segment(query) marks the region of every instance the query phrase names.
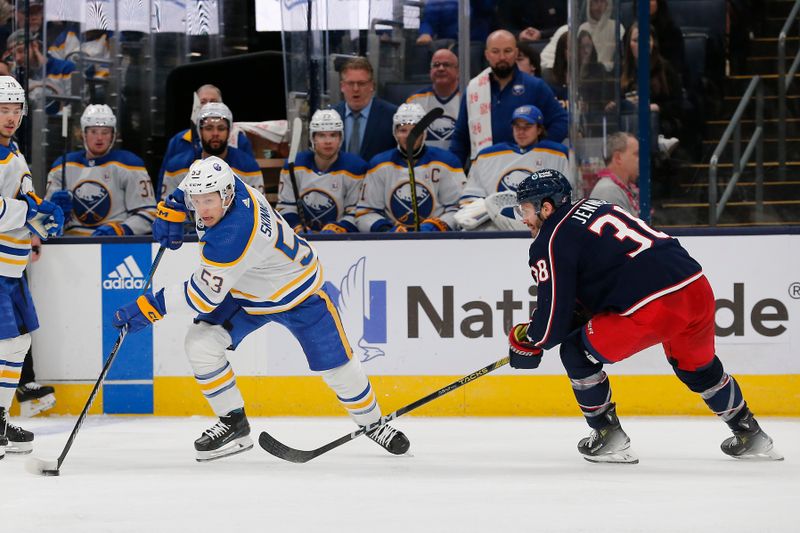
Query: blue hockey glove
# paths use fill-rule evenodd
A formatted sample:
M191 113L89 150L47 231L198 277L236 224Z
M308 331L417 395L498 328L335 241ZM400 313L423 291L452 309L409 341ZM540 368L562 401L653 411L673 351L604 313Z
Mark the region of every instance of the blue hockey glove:
M65 220L69 219L73 210L73 203L72 192L65 190L54 191L51 197L51 201L62 209Z
M345 220L341 220L341 221L333 223L329 223L324 226L320 232L324 234L340 234L354 232L358 232L357 227L353 224Z
M114 222L113 222L99 226L92 234L92 236L117 236L132 235L133 233L129 226L122 223Z
M26 201L28 208L26 226L29 230L43 240L61 235L63 230L64 216L62 211L59 206L49 201L42 200L31 192L20 196L22 200Z
M175 200L172 195L165 201L161 201L158 205L156 218L153 223L152 230L154 239L164 247L173 250L180 248L183 244L184 224L187 219L188 214L188 210L184 204Z
M140 330L163 318L166 312L163 293L163 289L154 294L150 293L142 295L136 300L121 307L115 311L112 322L114 327L121 329L126 326L128 327L128 332L132 333Z
M448 225L440 219L436 218L428 218L423 221L420 225L420 232L441 232L448 231L449 229Z
M543 351L531 343L527 335L528 323L514 325L509 332L509 346L510 366L517 369L533 369L538 367L541 361Z

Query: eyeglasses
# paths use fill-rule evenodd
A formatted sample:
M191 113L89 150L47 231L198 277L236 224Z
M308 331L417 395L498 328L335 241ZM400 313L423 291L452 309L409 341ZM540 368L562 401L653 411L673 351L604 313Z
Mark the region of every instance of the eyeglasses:
M372 83L371 79L370 81L343 81L342 84L352 89L353 88L358 88L360 89L365 88Z
M441 67L446 69L453 68L456 66L454 63L444 62L433 62L432 61L431 66L432 69L436 69Z

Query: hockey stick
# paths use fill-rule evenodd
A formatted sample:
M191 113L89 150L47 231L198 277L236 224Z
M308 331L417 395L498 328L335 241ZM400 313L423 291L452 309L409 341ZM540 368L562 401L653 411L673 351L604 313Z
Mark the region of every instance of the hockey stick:
M299 117L295 117L292 124L292 135L289 156L287 162L288 170L291 184L295 198L296 207L302 228L302 232L309 228L306 220L304 204L299 194L299 190L295 173L295 162L300 142L302 131L302 122Z
M59 476L61 466L75 439L85 419L99 389L105 378L127 334L127 327L123 327L120 332L83 409L60 455L57 460L47 460L35 457L28 458L24 466L30 473L48 476ZM153 277L164 253L166 248L161 245L150 269L142 294L146 293L152 282Z
M416 183L414 171L414 167L415 163L413 158L414 148L418 139L422 136L431 124L444 113L443 108L437 107L428 112L412 129L408 135L406 141L406 157L408 166L411 197L415 231L419 231L420 227L420 223L416 191Z
M69 151L69 120L71 112L71 105L65 105L62 110L62 135L64 142L64 149L62 163L61 190L67 190L66 169L67 155Z
M278 441L266 432L261 432L259 439L259 445L265 450L276 457L293 463L305 463L366 433L370 433L386 423L453 391L509 363L509 357L505 357L442 388L424 397L381 418L377 421L339 438L319 448L307 451L292 448Z

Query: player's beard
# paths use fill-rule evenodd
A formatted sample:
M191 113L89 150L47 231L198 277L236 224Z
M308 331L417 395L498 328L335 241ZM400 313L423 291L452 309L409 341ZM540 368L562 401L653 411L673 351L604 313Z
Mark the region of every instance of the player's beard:
M498 79L505 79L511 76L514 70L514 66L504 62L499 62L496 66L492 67L492 71Z
M203 151L208 154L212 156L220 156L224 153L227 148L227 142L221 142L216 148L210 143L203 141L202 142Z

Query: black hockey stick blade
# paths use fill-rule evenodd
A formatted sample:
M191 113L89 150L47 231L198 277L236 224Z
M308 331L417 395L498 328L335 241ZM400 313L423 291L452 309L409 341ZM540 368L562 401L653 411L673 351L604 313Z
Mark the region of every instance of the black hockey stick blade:
M282 443L266 432L261 432L258 440L261 447L266 451L276 457L294 463L305 463L358 437L366 433L370 433L386 423L459 388L509 363L509 357L504 357L454 382L383 417L376 422L360 428L314 450L301 450L290 447Z

